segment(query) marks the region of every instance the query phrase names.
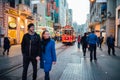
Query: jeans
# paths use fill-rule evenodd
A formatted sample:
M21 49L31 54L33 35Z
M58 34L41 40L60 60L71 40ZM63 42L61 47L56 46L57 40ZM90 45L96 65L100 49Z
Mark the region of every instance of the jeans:
M94 56L94 60L97 60L96 55L96 44L91 44L89 45L90 47L90 60L92 60L93 59L93 55Z
M78 47L80 50L80 42L78 42Z
M87 45L85 44L82 45L83 56L86 56L86 51Z
M23 57L23 69L22 80L27 80L27 74L29 63L32 62L33 70L33 80L36 80L37 76L37 60L34 58L27 57Z
M50 80L49 73L50 72L45 72L45 80Z

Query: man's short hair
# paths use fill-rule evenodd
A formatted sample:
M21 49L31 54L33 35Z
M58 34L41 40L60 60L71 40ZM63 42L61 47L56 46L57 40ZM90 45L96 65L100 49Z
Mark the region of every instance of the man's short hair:
M28 26L28 30L33 26L35 25L32 23L31 22Z

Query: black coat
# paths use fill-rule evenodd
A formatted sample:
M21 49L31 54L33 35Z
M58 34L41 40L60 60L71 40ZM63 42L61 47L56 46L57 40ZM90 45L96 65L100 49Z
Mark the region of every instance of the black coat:
M83 36L81 39L81 43L83 46L87 46L88 44L87 40L87 36Z
M9 49L10 47L10 42L8 38L6 36L4 39L4 49Z
M34 58L40 55L41 51L41 43L40 36L39 35L35 33L33 36L33 38L31 41L31 35L27 33L28 34L25 34L22 41L21 48L23 56L29 57L33 57Z
M107 45L110 46L114 46L115 42L115 38L113 37L108 37L107 40Z

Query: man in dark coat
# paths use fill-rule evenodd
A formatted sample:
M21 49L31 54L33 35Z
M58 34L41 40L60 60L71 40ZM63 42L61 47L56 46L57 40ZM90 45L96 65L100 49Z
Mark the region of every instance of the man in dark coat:
M4 40L4 45L3 49L4 48L3 54L4 56L6 51L7 51L7 55L9 55L10 43L9 39L7 38L9 37L5 37Z
M99 38L98 36L99 46L101 50L103 48L101 47L104 39L104 38L105 37L101 36Z
M33 25L32 23L28 25L28 33L25 34L23 38L21 46L22 50L23 58L23 69L22 80L27 80L27 73L28 67L30 62L32 62L33 68L33 80L36 80L37 74L37 59L38 61L40 57L39 57L41 49L40 44L41 43L40 36L36 33L34 31L34 23Z
M83 52L83 56L86 56L86 49L88 45L87 40L87 34L85 33L83 37L81 39L82 48Z
M112 48L112 53L115 57L115 47L114 49L115 45L114 46L115 42L115 39L111 34L107 39L108 52L109 56Z

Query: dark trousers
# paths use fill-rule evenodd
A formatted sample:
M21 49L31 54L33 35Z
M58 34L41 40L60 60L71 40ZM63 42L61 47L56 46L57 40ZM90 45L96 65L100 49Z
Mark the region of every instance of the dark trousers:
M108 45L108 53L110 56L111 50L112 48L112 54L115 55L115 50L114 45Z
M31 63L32 61L33 71L33 80L36 80L37 76L37 60L34 58L27 57L23 57L23 69L22 80L27 80L27 73L30 61Z
M83 56L86 56L86 51L87 45L86 44L82 44L82 46Z
M45 72L45 80L50 80L49 73L50 72Z
M7 51L7 55L9 55L9 49L4 48L3 54L4 56L6 51Z
M96 57L96 44L91 44L89 45L90 47L90 60L92 60L93 59L93 55L94 56L94 60L98 59Z
M80 50L80 42L78 42L78 47Z

